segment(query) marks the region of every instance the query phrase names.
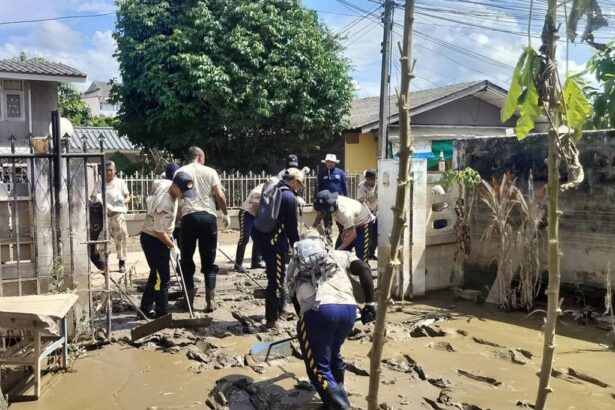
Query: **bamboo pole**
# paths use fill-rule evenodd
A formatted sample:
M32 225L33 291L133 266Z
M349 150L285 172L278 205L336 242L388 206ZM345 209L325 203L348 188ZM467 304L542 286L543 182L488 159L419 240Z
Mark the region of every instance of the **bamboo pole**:
M560 272L559 219L561 214L558 203L560 186L559 169L559 157L557 149L558 137L558 94L556 85L557 81L557 71L553 68L548 75L547 83L550 85L548 99L547 114L551 121L548 137L548 263L549 278L547 293L548 299L547 316L544 331L544 342L540 377L535 408L541 410L545 408L547 397L552 390L549 384L552 369L555 346L554 342L557 318L561 311L559 304ZM556 42L556 12L557 0L548 0L548 7L542 36L543 46L546 46L547 64L555 64Z
M408 212L408 188L411 181L409 176L411 168L410 149L412 141L410 128L409 107L409 90L410 82L413 77L411 65L411 57L412 35L415 0L407 0L405 8L403 41L401 57L401 83L399 101L400 147L398 184L395 205L393 209L394 221L390 239L390 251L389 260L382 278L379 278L377 295L378 309L375 322L373 343L370 353L370 376L367 400L369 410L376 410L378 406L378 393L380 381L382 352L386 338L385 330L387 309L391 292L394 270L399 268L399 246L404 228L407 224ZM404 263L410 264L411 260ZM411 246L407 242L406 246Z

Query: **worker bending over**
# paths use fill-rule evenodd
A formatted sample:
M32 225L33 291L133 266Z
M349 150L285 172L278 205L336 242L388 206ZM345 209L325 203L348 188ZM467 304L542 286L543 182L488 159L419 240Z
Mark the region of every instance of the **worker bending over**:
M159 317L168 314L168 291L170 280L170 272L169 263L170 259L179 262L180 254L179 248L175 244L172 237L177 211L177 198L194 198L196 194L192 177L185 172L177 172L174 177L171 186L165 191L159 191L148 197L146 201L147 207L147 214L141 231L140 240L150 271L141 302L141 310L151 317ZM155 302L155 310L152 309Z
M303 358L310 381L314 385L327 409L351 409L350 403L344 388L344 379L345 365L340 350L343 343L352 330L356 319L356 302L349 274L358 277L366 304L361 311L361 320L364 324L373 321L376 315L373 281L369 266L358 259L350 252L333 250L317 232L310 231L294 245L292 258L289 264L286 284L298 316L297 331Z

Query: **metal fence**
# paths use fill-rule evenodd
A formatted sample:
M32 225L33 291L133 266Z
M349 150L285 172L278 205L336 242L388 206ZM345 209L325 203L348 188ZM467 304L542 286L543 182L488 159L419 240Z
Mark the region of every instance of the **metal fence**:
M227 207L230 209L236 209L241 206L253 188L271 176L263 172L259 174L250 172L246 174L222 172L219 176L222 184L224 188L227 201ZM136 172L132 175L128 176L120 172L118 176L126 182L131 195L131 200L129 204L129 213L138 213L145 212L145 200L149 194L154 180L162 178L154 173L146 174ZM317 183L317 175L315 171L311 171L310 173L306 174L305 189L302 196L307 204L311 204L316 193ZM347 178L350 197L356 197L357 184L363 179L360 174L351 173L347 174Z

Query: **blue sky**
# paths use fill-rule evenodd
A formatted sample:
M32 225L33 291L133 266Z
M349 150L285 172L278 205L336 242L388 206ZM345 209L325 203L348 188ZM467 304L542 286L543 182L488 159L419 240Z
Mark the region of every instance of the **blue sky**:
M507 88L515 61L527 40L526 35L530 0L475 0L464 2L457 0L417 0L417 7L414 56L417 60L415 71L417 77L413 84L414 89L425 89L457 82L487 79ZM105 80L118 76L118 66L112 55L115 47L112 37L115 17L110 15L89 18L67 19L25 24L0 24L0 58L9 58L23 50L33 56L42 56L50 60L63 62L78 68L88 74L88 80ZM378 96L380 75L382 27L379 21L382 10L378 0L303 0L304 6L318 11L320 18L332 31L344 33L345 55L352 61L353 69L352 76L357 83L357 96ZM111 0L0 0L0 22L53 18L68 16L112 13L116 8ZM569 67L571 71L580 71L592 52L587 45L572 44L569 50ZM545 0L535 0L532 34L539 35L544 12ZM403 10L398 8L395 12L394 42L401 41ZM615 0L602 0L603 8L611 25L615 26ZM394 62L391 70L393 89L399 84L399 54L394 46ZM560 67L564 67L565 43L559 47ZM600 38L613 38L613 28L600 32ZM373 13L362 19L363 10Z

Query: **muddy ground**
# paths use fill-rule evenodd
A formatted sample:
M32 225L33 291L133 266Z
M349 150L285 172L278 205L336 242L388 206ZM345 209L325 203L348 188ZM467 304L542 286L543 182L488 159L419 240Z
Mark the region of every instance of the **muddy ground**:
M231 272L231 264L220 253L217 260L222 269L218 284L219 309L214 312L212 325L199 331L177 329L164 331L134 343L129 341L129 329L139 323L130 309L116 305L113 343L91 351L75 362L72 371L44 376L43 395L37 402L13 403L12 409L174 409L191 408L276 409L318 409L321 403L308 382L303 364L294 348L289 356L272 360L266 364L255 360L248 354L252 345L263 340L274 340L293 335L296 318L289 307L279 330L268 332L262 325L264 317L264 302L253 298L254 283L240 273ZM472 302L454 299L449 291L438 291L409 303L391 306L384 354L380 401L391 408L426 409L515 409L535 400L542 349L541 329L543 314L504 313L489 305L479 306ZM548 401L550 409L615 409L615 346L613 337L595 325L581 326L565 315L558 325L555 369L552 384L554 391ZM368 387L369 357L372 326L358 323L342 351L348 364L346 386L352 405L358 409L366 408L365 398ZM133 245L128 261L137 271L129 288L136 301L140 295L135 289L145 280L147 270L137 246ZM226 233L221 236L222 251L233 257L237 233ZM202 280L195 307L203 317L204 300ZM251 270L261 284L265 284L263 272Z

